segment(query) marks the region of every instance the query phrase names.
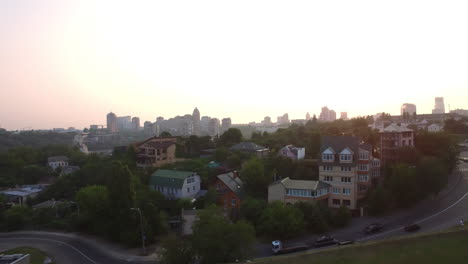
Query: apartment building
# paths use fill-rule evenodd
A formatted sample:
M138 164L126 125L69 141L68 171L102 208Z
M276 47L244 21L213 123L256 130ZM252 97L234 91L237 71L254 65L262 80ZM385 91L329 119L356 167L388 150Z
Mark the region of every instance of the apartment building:
M384 165L390 163L397 161L398 158L397 153L397 149L404 147L414 147L414 132L403 124L392 123L392 124L384 128L380 132L380 150L382 162Z
M344 205L352 209L358 209L358 200L365 197L369 189L372 188L373 184L380 175L380 161L372 156L372 145L364 143L356 137L348 136L324 136L321 142L321 146L319 166L319 180L330 184L328 207L337 208Z

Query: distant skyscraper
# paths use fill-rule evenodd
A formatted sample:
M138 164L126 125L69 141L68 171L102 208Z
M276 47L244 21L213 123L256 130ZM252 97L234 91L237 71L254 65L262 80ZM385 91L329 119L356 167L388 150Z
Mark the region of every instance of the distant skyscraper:
M132 120L132 129L137 131L138 129L139 131L140 125L140 121L139 117L133 117Z
M107 114L107 126L108 132L113 133L119 132L118 131L117 120L117 116L113 113L111 112Z
M145 121L144 124L144 133L148 136L152 136L156 135L155 123L154 125L153 123L149 121Z
M336 119L336 112L334 110L330 110L329 115L329 120L331 121L335 121Z
M328 109L328 108L327 106L323 107L319 116L319 120L324 121L332 121L336 120L336 112L333 110Z
M435 97L435 106L432 112L434 114L441 114L445 113L444 97Z
M221 124L221 134L225 132L230 128L231 128L232 122L231 123L231 118L223 118Z
M278 125L289 124L290 122L289 118L288 113L286 113L282 116L278 116L277 119L277 121Z
M266 116L265 118L264 116L263 125L267 126L271 125L271 118L268 116Z
M344 120L348 120L347 112L341 112L340 117L340 119Z
M197 107L193 110L192 117L193 125L193 129L192 131L193 135L201 136L201 131L200 116L200 112L197 108Z
M127 131L132 129L132 125L131 116L120 116L122 117L117 117L117 123L118 129L119 131L123 131L125 130Z
M310 120L311 118L309 112L307 112L306 115L306 120Z
M219 136L219 126L220 124L219 119L215 118L211 118L209 121L208 130L209 135L212 136Z
M417 113L416 109L416 105L414 104L408 103L406 103L402 105L401 110L401 115L402 115L406 112L411 116L415 114L416 113Z

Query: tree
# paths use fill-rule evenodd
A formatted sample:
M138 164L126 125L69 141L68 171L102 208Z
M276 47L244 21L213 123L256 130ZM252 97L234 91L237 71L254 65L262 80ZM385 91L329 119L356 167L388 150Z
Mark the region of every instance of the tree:
M223 133L219 139L219 142L221 146L229 147L236 144L241 142L243 138L240 130L236 128L230 128L225 132Z
M246 191L253 197L264 197L266 194L267 187L270 182L270 178L265 174L265 170L262 161L257 158L252 158L244 164L240 173L240 176L245 186Z
M333 217L333 221L334 225L338 227L342 227L346 226L351 222L352 216L350 211L346 206L342 205L336 212Z
M261 218L260 216L259 232L263 234L267 235L273 238L278 238L283 239L291 237L298 234L304 230L304 217L301 211L297 207L291 206L286 205L279 201L275 201L269 205L262 213Z
M243 200L241 204L240 212L242 217L247 220L251 223L256 227L258 227L259 222L262 212L266 207L266 202L263 200L251 198L246 198L248 199Z
M252 246L255 239L255 231L251 224L244 221L240 221L233 224L228 223L220 209L213 205L198 213L198 218L193 227L192 245L195 251L200 258L200 262L205 264L231 262L238 260L243 260L250 256L252 250Z
M86 231L98 234L106 234L108 225L109 213L109 207L110 203L109 198L109 194L108 190L106 186L101 186L93 185L81 189L76 195L76 201L79 205L81 216L80 214L82 228L86 228Z
M377 216L381 215L386 211L387 207L387 200L385 196L385 193L382 187L378 187L369 194L368 199L368 203L369 213L372 215Z
M322 211L318 203L304 202L299 202L294 205L302 212L304 216L304 220L306 224L306 228L308 231L320 234L329 230L328 219L327 215Z
M190 242L184 239L181 239L174 236L171 236L165 240L162 245L163 249L162 256L162 264L189 264L194 263L195 259L194 253Z
M31 222L31 218L32 212L30 208L22 206L13 206L5 212L4 218L5 220L5 227L4 227L7 231L11 231L18 230L23 228Z

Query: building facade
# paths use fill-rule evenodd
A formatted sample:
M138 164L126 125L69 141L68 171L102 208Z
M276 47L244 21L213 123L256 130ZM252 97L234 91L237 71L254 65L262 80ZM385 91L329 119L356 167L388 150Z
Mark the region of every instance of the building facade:
M132 120L132 128L134 131L138 131L140 128L140 121L139 117L133 117Z
M151 175L149 184L152 189L160 192L166 197L170 199L193 198L200 192L201 180L200 176L197 173L188 171L164 170L158 170Z
M135 147L137 154L137 167L149 167L151 166L156 167L166 164L174 163L176 160L175 155L176 147L175 143L177 138L171 137L153 137L135 145Z
M305 148L302 148L296 147L292 145L288 145L284 147L277 153L281 156L289 158L293 160L300 160L304 159L305 155Z
M392 124L384 128L380 132L380 148L381 158L383 165L390 163L396 162L398 159L397 152L399 148L406 147L414 147L414 131L402 124L392 123Z
M222 134L231 128L232 124L231 118L223 118L221 122L221 130L220 134Z
M445 112L444 98L442 97L435 97L435 105L433 110L432 111L433 114L444 114Z
M416 108L416 104L406 103L401 106L401 115L403 116L405 112L409 114L411 116L415 115L417 113Z
M109 133L114 133L118 132L117 117L113 112L107 114L107 128Z
M279 201L288 204L292 204L303 201L322 201L326 203L329 197L329 191L330 185L322 181L292 180L288 177L281 180L274 182L268 186L268 202Z
M60 167L63 168L63 167L67 167L69 163L68 164L69 159L65 156L56 156L52 157L49 157L48 160L48 166L52 168L54 170Z
M380 160L373 158L371 145L361 142L357 137L345 136L323 136L321 143L319 169L319 180L330 184L330 189L328 203L328 207L337 208L343 205L351 209L358 209L358 200L364 198L368 191L377 180L380 175Z
M231 172L224 174L218 175L214 183L214 187L218 194L218 204L226 209L234 208L239 209L244 196L243 183L239 176L237 172Z

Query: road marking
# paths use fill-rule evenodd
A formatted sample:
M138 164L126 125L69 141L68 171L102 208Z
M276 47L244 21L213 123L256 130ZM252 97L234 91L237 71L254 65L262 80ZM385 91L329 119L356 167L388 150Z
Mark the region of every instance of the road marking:
M9 238L10 239L15 239L32 240L37 240L48 241L57 242L67 246L71 248L77 252L89 261L95 264L99 264L97 262L93 260L82 252L73 246L61 241L56 240L52 239L34 238L17 237Z
M427 217L423 219L419 220L413 223L417 224L421 223L439 215L443 213L459 203L460 202L467 196L468 196L468 192L461 197L461 198L451 205L439 212L433 215ZM357 240L360 241L366 240L380 236L397 231L402 229L405 226L400 226L400 227L381 233L371 236L365 237L361 239Z

